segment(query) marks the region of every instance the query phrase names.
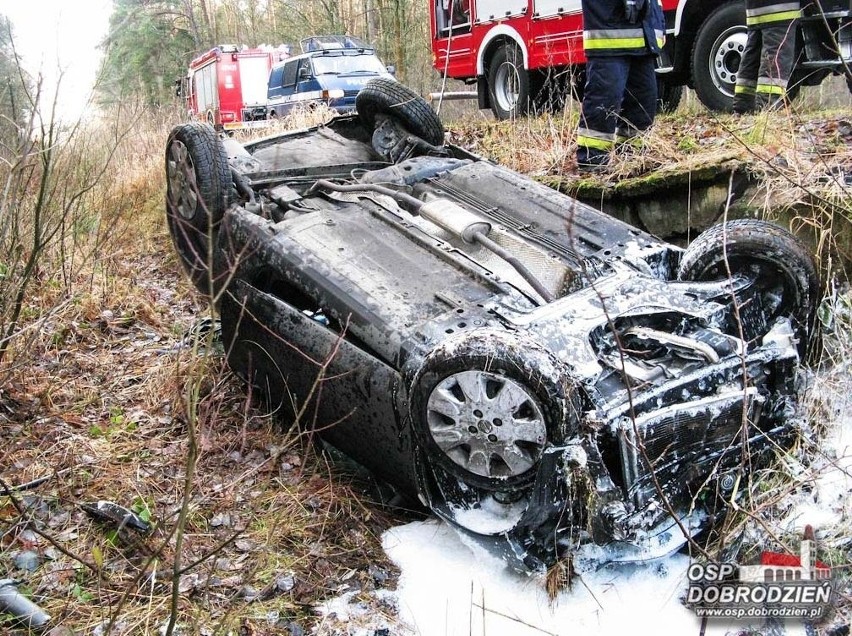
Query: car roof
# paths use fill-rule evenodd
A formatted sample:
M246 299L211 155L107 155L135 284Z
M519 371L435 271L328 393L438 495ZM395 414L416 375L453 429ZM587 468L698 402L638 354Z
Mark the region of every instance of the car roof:
M313 51L295 56L292 56L274 64L272 68L279 68L290 62L317 57L335 57L344 56L375 55L375 49L371 48L359 49L353 49L349 48L345 49L339 48L337 49L328 49Z

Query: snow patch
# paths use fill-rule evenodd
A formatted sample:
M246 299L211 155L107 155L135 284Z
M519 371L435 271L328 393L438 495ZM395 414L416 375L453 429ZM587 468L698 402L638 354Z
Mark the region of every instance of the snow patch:
M520 520L527 507L527 499L523 499L512 503L504 504L497 501L491 496L486 496L480 502L479 507L469 509L453 506L451 510L456 523L477 533L487 535L493 535L511 530Z
M813 387L813 397L822 407L817 416L821 413L827 417L826 436L820 443L820 451L806 471L800 478L808 487L807 491L793 496L793 505L781 525L786 529L801 531L808 523L816 529L818 539L822 530L830 532L832 527L842 526L847 528L852 518L852 498L848 497L852 489L852 390L852 374L849 367L841 367L819 374Z
M582 634L586 636L611 636L627 634L700 634L700 620L679 601L687 586L686 572L690 558L679 554L647 564L609 565L576 579L572 589L561 592L553 602L549 602L541 577L520 575L508 569L502 560L467 546L458 533L442 521L426 520L391 529L383 535L383 548L402 571L398 586L398 605L401 618L415 634L458 636L473 634L532 636L547 634ZM713 620L707 627L707 636L721 636L732 630L741 630L745 625ZM792 631L788 625L787 634L803 633L800 627Z
M396 618L397 594L387 590L378 590L367 593L350 590L324 602L314 608L323 617L315 631L321 634L346 634L350 636L373 636L378 633L400 634L401 627Z

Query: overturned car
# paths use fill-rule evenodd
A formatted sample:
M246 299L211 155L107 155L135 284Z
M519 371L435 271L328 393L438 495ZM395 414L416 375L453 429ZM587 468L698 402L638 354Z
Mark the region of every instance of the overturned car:
M217 306L230 367L262 391L284 420L316 431L325 440L520 568L542 569L563 556L639 561L671 552L705 527L742 478L789 445L795 432L797 368L807 343L820 283L810 254L798 240L777 226L749 219L711 227L684 251L445 141L441 122L424 101L400 84L380 79L370 82L358 96L358 114L337 117L328 124L243 144L221 139L205 124L189 122L172 130L166 150L168 228L190 278Z

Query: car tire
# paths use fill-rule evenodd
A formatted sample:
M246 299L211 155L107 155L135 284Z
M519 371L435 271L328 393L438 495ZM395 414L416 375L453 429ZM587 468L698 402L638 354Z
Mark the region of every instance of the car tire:
M489 64L488 71L488 86L491 109L498 120L512 119L527 114L531 95L530 75L524 67L522 52L515 43L506 43L496 51Z
M804 355L807 351L821 286L818 271L810 251L799 239L784 229L772 223L753 219L740 219L716 225L703 232L688 246L681 259L678 278L685 281L711 281L727 278L728 268L732 274L749 271L756 280L766 298L774 298L775 306L771 314L765 317L768 325L781 316L790 318L799 341L800 354ZM743 325L745 336L750 339L764 335L760 333L749 333L747 325Z
M428 461L471 486L493 491L507 491L529 483L534 479L540 454L548 444L561 442L575 432L579 408L576 403L579 394L555 372L553 360L548 352L504 334L489 333L469 337L452 347L443 347L430 355L414 379L410 395L410 413L414 438L424 451ZM435 411L440 415L440 408L431 402L435 393L453 391L449 383L463 374L473 374L471 380L481 380L483 386L493 382L495 393L490 396L485 389L478 395L471 395L459 385L459 397L470 413L445 424L465 434L465 428L479 426L479 432L469 434L483 437L479 443L483 444L489 433L505 433L507 450L512 453L515 445L527 456L513 468L502 458L507 456L502 448L490 453L488 470L475 471L472 467L471 439L461 439L459 447L469 446L455 455L442 448L433 433L444 423L434 421ZM482 406L477 400L484 403L499 398L500 404L513 404L513 411L499 419L489 415L489 405ZM513 431L521 432L526 439L515 439ZM501 463L497 471L495 456Z
M441 120L426 101L411 89L394 80L383 78L371 79L361 90L356 97L356 109L361 120L369 131L375 130L375 121L378 114L388 115L398 120L408 131L432 145L443 146L445 132Z
M199 122L191 122L174 127L168 138L165 158L167 182L166 202L168 227L177 252L183 265L194 285L203 293L211 293L211 280L210 248L215 242L218 227L230 201L233 185L227 156L223 144L212 126Z
M718 7L701 25L695 39L692 54L692 82L699 99L709 110L727 112L732 110L736 74L745 46L747 35L744 2L732 2Z

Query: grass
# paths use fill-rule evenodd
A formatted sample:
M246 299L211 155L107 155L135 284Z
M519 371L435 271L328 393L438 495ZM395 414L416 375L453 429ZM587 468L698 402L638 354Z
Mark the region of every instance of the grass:
M691 180L710 180L719 173L726 182L731 169L749 176L750 183L729 210L732 217L753 216L774 219L809 240L825 269L852 262L852 128L847 110L801 111L797 101L790 110L742 117L705 112L662 114L651 129L643 134L638 148L614 154L608 172L590 177L577 174L574 135L579 114L570 104L563 113L518 122L485 120L478 116L466 115L451 126L451 140L493 160L557 188L593 202L621 196L653 197L655 192L670 190L674 182L682 192L685 207Z
M376 585L393 586L394 570L380 548L381 531L410 517L377 504L364 477L345 473L294 431L284 431L231 373L210 342L184 337L209 310L185 280L170 245L163 214L163 146L174 115L143 113L116 117L89 131L70 151L63 169L109 161L107 175L84 198L62 243L46 253L25 300L20 329L1 372L0 425L5 443L0 451L0 476L10 491L0 496L0 573L13 573L58 623L81 635L109 623L116 634L154 633L166 624L173 606L183 633L287 633L293 624L330 634L347 629L314 613L316 603L346 591L374 604ZM704 114L664 116L646 136L641 152L616 158L611 172L599 180L607 185L712 152L729 152L759 177L747 205L765 215L785 210L792 226L814 228L828 281L843 253L835 228L849 216L848 188L841 177L852 164L843 112L803 116L789 114L776 126L765 114L745 119ZM577 112L571 108L561 115L511 123L465 117L451 125L451 140L532 176L574 178L573 154ZM798 476L801 466L814 466L818 437L805 438L792 460L752 483L750 514L730 517L726 538L747 537L756 547L783 514L777 492L807 488ZM847 387L850 351L849 293L840 278L823 311L823 322L835 330L826 348L829 367L848 370L830 382ZM153 531L144 536L99 523L86 515L78 504L104 499L130 507L151 520ZM833 562L850 562L847 527L830 530L826 544ZM30 548L40 554L41 566L32 574L14 570L14 555ZM328 113L313 111L275 126L300 128L321 121ZM391 577L377 585L376 568ZM794 537L781 537L787 546L795 547Z
M26 301L22 336L13 345L0 395L0 426L6 443L0 451L1 478L12 491L0 496L0 571L12 573L60 625L84 634L111 622L115 634L155 633L169 618L174 563L182 570L175 602L181 633L228 632L262 624L267 633L282 633L291 622L308 628L318 620L312 607L322 599L348 589L366 593L375 586L367 568L377 565L394 575L381 550L378 536L391 522L383 506L368 503L371 484L334 468L299 433L283 431L230 373L221 354L199 355L201 346L183 337L208 310L183 278L164 224L163 150L172 117L165 115L135 118L109 164L110 179L98 184L85 206L93 221L74 235L77 263L69 269L58 251L47 253ZM154 529L142 536L90 519L78 505L104 499L145 512ZM40 554L41 566L31 574L14 570L14 555L29 548ZM107 133L116 123L106 123L104 137L89 136L84 152L105 157L114 138ZM187 461L194 443L196 461ZM282 577L293 584L275 585ZM194 474L186 488L188 470Z

